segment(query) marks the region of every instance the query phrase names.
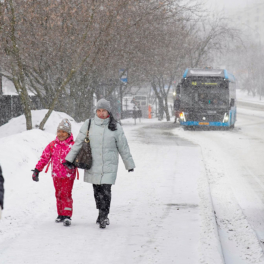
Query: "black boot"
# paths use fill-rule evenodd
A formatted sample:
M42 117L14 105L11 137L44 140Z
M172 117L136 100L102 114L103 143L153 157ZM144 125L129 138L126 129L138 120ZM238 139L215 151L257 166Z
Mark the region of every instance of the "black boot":
M100 226L98 227L103 228L105 228L107 224L108 226L110 223L108 216L108 214L103 210L99 210L99 215L97 221L98 221Z
M106 225L110 225L110 221L108 217L104 220L106 221Z
M100 224L100 218L104 219L106 221L106 225L110 225L110 221L108 217L108 214L104 213L104 210L99 210L99 214L96 221L96 224Z
M105 219L106 225L110 225L110 221L108 217L106 218ZM96 221L96 224L100 224L100 217L99 215Z
M57 223L63 222L64 218L64 216L58 215L58 216L55 220L56 224Z
M66 226L70 226L71 224L71 218L68 216L64 216L63 225Z
M106 220L101 220L100 222L100 226L99 227L103 229L106 228Z

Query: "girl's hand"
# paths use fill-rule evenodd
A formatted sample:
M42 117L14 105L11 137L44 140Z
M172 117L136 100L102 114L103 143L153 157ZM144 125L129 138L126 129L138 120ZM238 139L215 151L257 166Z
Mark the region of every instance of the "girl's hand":
M32 169L33 173L32 177L33 181L34 181L38 182L39 180L39 173L40 171L39 170L35 168L33 171Z

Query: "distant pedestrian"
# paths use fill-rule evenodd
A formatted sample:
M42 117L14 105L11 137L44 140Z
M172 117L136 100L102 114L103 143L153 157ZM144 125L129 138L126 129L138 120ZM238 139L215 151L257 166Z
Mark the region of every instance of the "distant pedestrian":
M34 170L32 177L34 181L39 181L39 174L50 161L52 165L52 174L55 190L55 194L57 202L57 208L58 216L55 221L58 222L63 222L65 226L71 225L71 218L73 209L72 190L76 174L76 168L65 168L62 163L64 163L66 155L68 154L74 142L73 136L71 132L71 125L68 119L63 119L58 126L57 131L57 138L48 145L43 152L41 157Z
M110 224L108 216L110 210L111 196L111 187L116 181L118 166L118 154L120 154L127 170L130 172L134 171L135 165L122 127L113 117L111 111L110 102L104 99L100 99L97 103L96 110L96 114L94 118L92 118L89 132L89 136L92 153L92 166L90 170L85 170L84 177L84 181L93 184L94 195L96 207L100 212L96 221L100 228L104 228ZM74 144L66 158L67 166L71 169L73 165L72 163L80 149L87 133L89 119L87 119L82 126Z
M179 95L177 95L175 101L174 99L174 104L175 118L174 123L176 123L179 118L180 112L180 99Z
M4 178L2 173L2 169L0 165L0 219L1 217L1 210L5 209L4 208Z

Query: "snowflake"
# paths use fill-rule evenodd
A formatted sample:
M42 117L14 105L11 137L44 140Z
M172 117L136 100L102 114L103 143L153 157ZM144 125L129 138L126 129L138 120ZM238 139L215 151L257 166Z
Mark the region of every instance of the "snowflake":
M69 124L66 122L64 122L64 126L68 127L69 129Z

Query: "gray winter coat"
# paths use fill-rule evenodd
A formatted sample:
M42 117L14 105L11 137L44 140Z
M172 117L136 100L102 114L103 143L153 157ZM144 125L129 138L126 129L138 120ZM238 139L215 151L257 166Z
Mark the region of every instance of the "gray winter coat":
M119 154L121 155L122 159L127 170L135 168L135 165L128 145L127 140L124 134L123 129L118 123L116 131L112 131L108 129L109 119L102 119L96 116L91 120L91 125L89 133L89 136L92 153L92 165L91 169L85 171L84 177L84 181L94 184L115 184L117 174ZM81 128L73 146L68 154L65 159L70 162L73 162L82 145L87 133L89 119L87 119Z

